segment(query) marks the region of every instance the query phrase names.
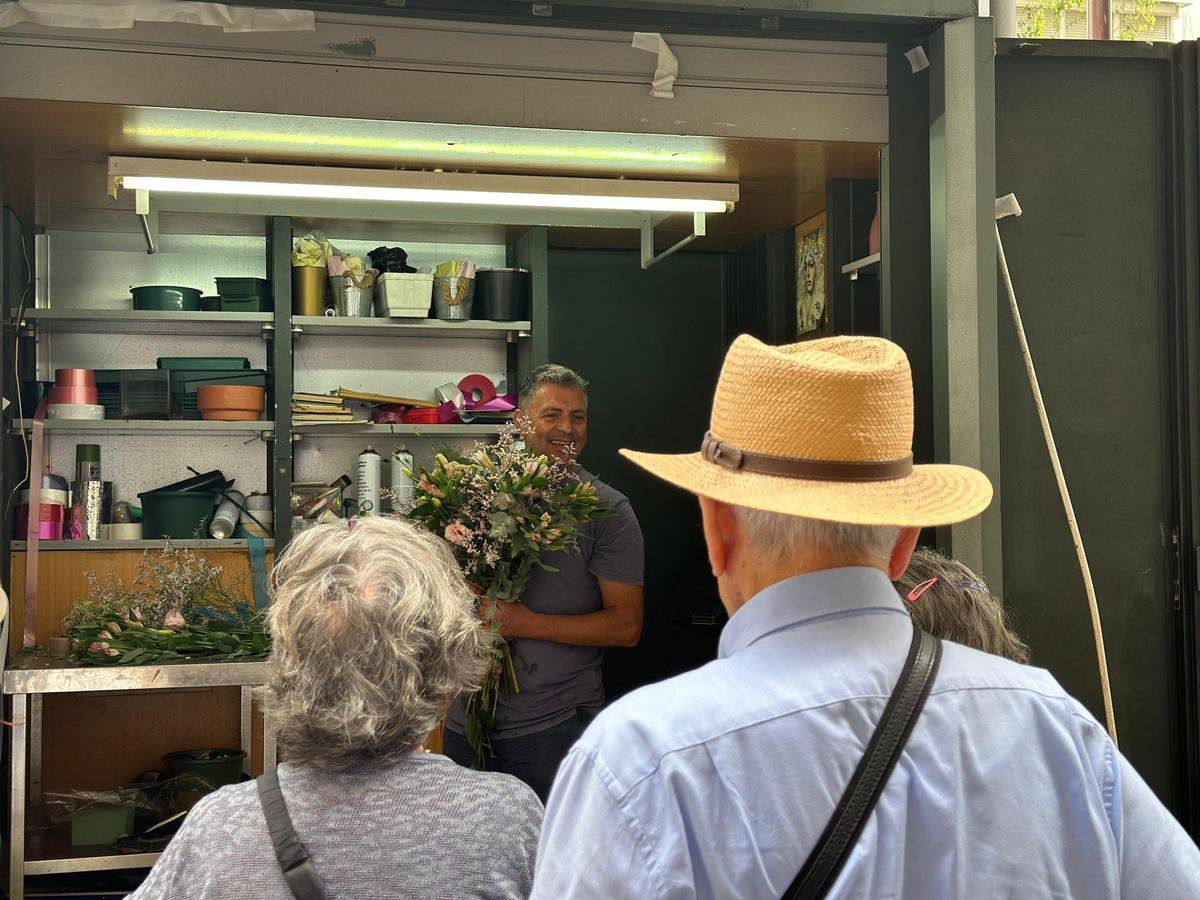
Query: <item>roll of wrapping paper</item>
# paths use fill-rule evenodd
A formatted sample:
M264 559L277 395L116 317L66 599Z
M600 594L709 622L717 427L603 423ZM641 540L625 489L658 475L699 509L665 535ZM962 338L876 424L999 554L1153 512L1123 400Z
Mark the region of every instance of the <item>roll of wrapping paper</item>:
M459 381L457 386L462 393L467 406L471 406L489 403L497 397L497 388L491 379L481 374L471 374Z
M72 483L72 502L70 535L72 540L101 540L101 525L111 524L112 506L112 482L90 481Z

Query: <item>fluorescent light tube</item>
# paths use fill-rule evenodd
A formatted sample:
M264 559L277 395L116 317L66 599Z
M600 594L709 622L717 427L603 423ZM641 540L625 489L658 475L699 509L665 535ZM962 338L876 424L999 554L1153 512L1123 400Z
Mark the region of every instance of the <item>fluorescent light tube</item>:
M120 182L124 188L154 192L327 200L354 200L363 201L597 210L614 210L669 213L725 213L731 205L723 200L684 198L613 196L594 194L546 193L435 188L407 188L361 185L348 185L154 176L123 175Z

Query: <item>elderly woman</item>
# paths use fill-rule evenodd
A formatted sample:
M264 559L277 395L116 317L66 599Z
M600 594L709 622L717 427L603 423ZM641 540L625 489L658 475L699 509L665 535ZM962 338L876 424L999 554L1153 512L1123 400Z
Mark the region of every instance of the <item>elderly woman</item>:
M1020 663L1029 662L1029 648L1011 628L1006 610L979 576L959 561L948 559L934 550L918 546L907 569L895 586L905 600L911 616L927 633Z
M458 693L475 689L484 669L485 637L474 609L474 599L440 539L393 518L357 519L352 527L320 526L301 533L278 560L270 619L274 643L264 704L286 762L277 769L282 802L270 800L268 781L225 787L200 801L134 897L138 898L525 898L530 888L543 810L536 794L513 776L473 771L423 749L427 738ZM287 879L278 860L272 832L285 843L289 819L299 843L277 855L300 873Z

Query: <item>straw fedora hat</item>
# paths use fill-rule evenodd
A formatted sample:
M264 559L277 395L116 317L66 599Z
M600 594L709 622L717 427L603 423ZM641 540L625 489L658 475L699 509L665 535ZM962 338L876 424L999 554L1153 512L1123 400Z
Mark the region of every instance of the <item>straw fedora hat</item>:
M912 465L913 393L909 361L901 348L882 338L854 336L836 337L775 347L744 335L735 340L726 357L713 402L711 426L698 453L667 455L621 450L622 455L653 474L694 493L732 504L785 514L850 524L908 527L923 527L958 523L979 514L989 505L993 490L985 475L971 468L951 465Z

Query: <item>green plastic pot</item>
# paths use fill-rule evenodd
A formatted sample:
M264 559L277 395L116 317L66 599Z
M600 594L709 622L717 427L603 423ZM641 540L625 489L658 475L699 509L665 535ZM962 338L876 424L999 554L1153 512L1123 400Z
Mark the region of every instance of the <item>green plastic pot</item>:
M194 749L174 752L164 756L168 777L191 775L203 780L214 789L239 782L242 774L243 764L247 754L243 750L223 749Z
M133 309L138 310L154 310L197 311L201 309L202 292L198 289L186 287L153 285L130 288L133 299Z
M209 524L213 514L217 493L209 491L152 491L138 494L142 505L143 523L143 533L146 539L159 539L163 538L188 539L195 537L198 532L201 537L207 537Z

